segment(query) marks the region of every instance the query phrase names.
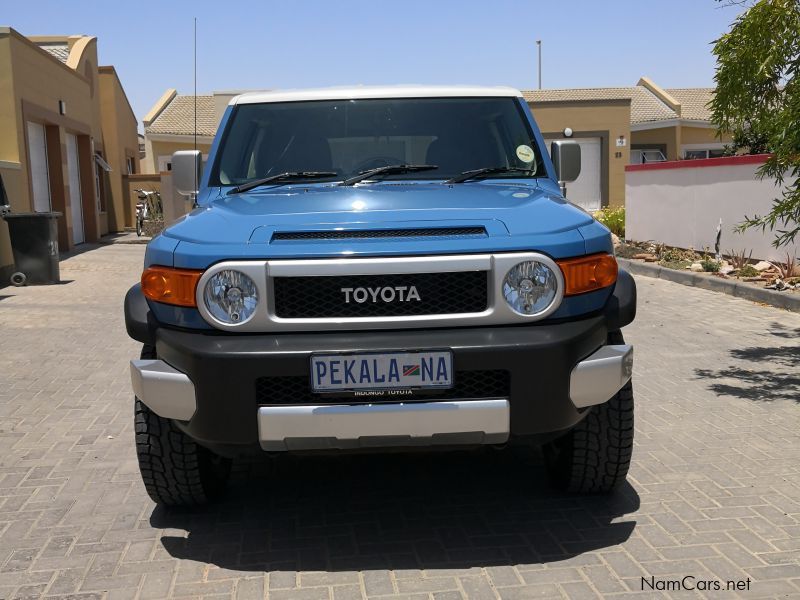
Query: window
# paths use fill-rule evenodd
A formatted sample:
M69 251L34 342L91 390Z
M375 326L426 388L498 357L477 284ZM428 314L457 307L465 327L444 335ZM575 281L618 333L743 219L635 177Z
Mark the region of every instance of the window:
M376 167L399 164L434 164L438 168L429 172L392 175L396 179L448 179L464 171L486 167L506 167L522 169L496 177L530 177L544 174L540 152L518 99L509 97L454 98L402 98L316 101L246 104L237 105L224 134L218 160L212 168L211 185L232 185L282 172L299 171L329 171L337 173L332 179L343 179Z
M725 152L724 148L704 148L696 149L688 149L684 151L684 159L689 160L699 159L716 158L724 156Z
M128 157L126 158L127 168L127 174L135 174L135 161L132 157Z
M111 166L104 160L101 152L95 152L95 187L98 211L104 213L106 209L105 184L106 173L112 170Z
M645 148L641 149L631 149L630 154L630 164L643 164L655 162L663 162L667 160L661 149L655 148Z

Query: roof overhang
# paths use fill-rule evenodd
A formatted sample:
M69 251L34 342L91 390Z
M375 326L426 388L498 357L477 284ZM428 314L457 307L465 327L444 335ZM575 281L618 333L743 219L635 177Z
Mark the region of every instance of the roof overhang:
M156 133L152 133L145 131L144 138L150 141L191 143L194 141L195 137L194 133L178 134ZM214 136L200 135L196 136L198 143L210 144L214 141Z
M459 97L522 97L522 93L518 90L508 87L443 86L358 86L356 87L338 87L302 90L269 91L259 92L249 92L235 97L230 101L230 105L242 104L331 100L375 99L386 98Z
M665 128L672 127L690 127L708 129L715 129L715 127L711 122L707 121L684 119L666 119L668 120L651 121L639 123L633 123L629 126L631 132Z

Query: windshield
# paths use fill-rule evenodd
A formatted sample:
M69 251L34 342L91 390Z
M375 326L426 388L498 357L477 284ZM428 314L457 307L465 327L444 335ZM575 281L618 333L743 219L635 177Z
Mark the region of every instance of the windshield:
M236 106L226 129L210 179L210 185L237 185L276 174L300 171L331 171L337 173L328 180L346 179L368 170L391 165L435 165L437 169L383 174L380 179L450 179L466 171L490 167L506 167L515 170L490 174L491 178L530 177L544 174L540 152L526 117L515 97L488 98L426 98L349 100L246 104Z

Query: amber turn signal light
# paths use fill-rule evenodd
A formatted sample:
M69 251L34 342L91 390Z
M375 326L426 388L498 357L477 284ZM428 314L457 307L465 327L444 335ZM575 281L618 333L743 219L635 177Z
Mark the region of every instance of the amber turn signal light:
M146 268L141 277L142 291L147 298L154 301L178 306L191 307L196 307L196 299L195 294L197 285L203 271L173 268L160 266Z
M613 284L617 281L618 268L616 260L611 254L597 254L587 256L556 261L563 273L565 282L565 296L580 294L604 288Z

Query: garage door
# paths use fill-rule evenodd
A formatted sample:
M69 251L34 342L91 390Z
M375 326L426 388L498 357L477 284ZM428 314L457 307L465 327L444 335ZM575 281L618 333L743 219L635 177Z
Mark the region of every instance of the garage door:
M66 133L66 152L68 172L69 189L73 236L73 244L79 244L85 241L84 227L82 207L82 197L80 183L78 149L76 135Z
M602 197L601 184L602 150L602 139L597 137L589 138L573 138L573 141L578 142L581 147L581 173L577 180L567 185L567 196L569 201L578 205L590 212L600 210ZM549 152L551 139L546 144Z
M45 128L41 123L27 122L29 164L32 187L34 212L47 212L51 210L49 179L48 174Z

